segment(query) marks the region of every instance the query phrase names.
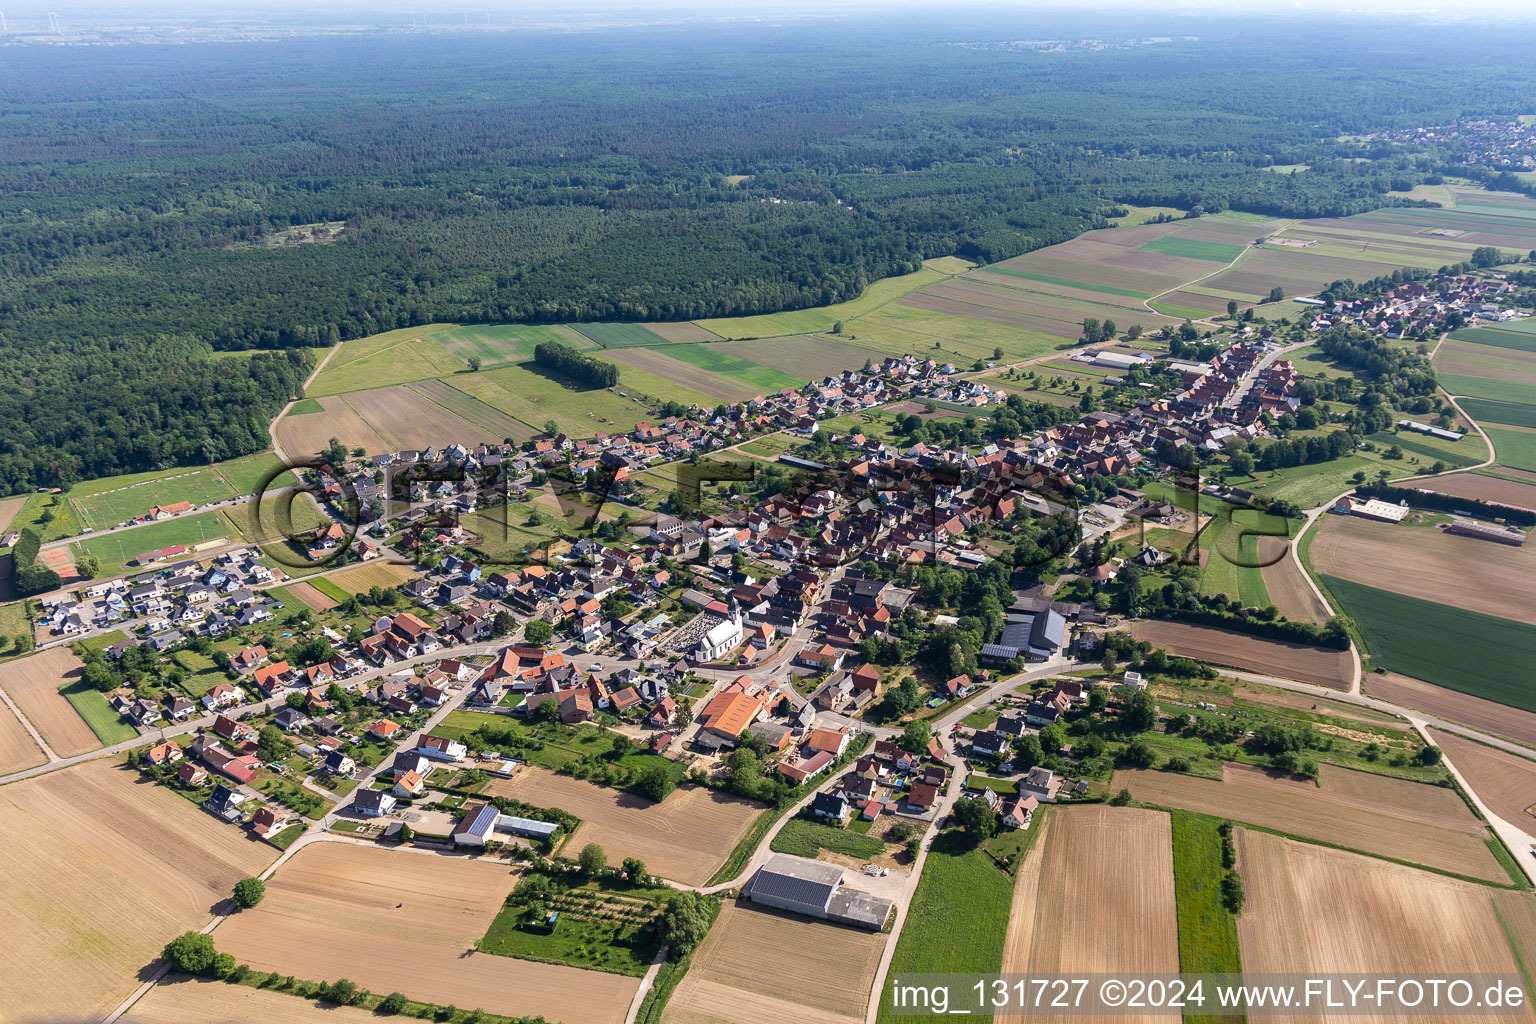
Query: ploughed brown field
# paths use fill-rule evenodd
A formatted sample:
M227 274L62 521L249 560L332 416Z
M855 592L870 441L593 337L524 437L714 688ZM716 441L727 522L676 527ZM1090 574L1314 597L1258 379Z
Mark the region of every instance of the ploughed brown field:
M287 588L293 595L310 608L316 611L325 611L337 606L338 602L323 593L308 582L290 583Z
M727 901L705 940L694 953L692 964L667 1005L660 1024L855 1024L864 1020L872 982L887 936L765 909L743 901Z
M19 720L6 705L0 704L0 776L43 763L46 759L41 749Z
M1476 794L1493 813L1519 828L1529 830L1536 828L1532 808L1536 803L1536 761L1493 748L1444 730L1430 729L1431 734L1450 762L1460 771Z
M257 969L321 982L345 977L376 992L398 991L415 1000L516 1016L539 1016L572 1024L618 1024L624 1020L639 979L473 951L518 879L517 870L502 862L362 846L340 842L321 842L305 847L272 876L262 904L231 917L214 932L218 948Z
M1505 892L1350 853L1287 840L1274 835L1238 829L1238 866L1244 881L1246 903L1238 923L1245 972L1398 973L1440 978L1452 973L1521 973L1500 921L1518 935L1528 935L1536 924L1536 898L1525 892ZM1492 1014L1435 1018L1428 1016L1350 1016L1351 1021L1448 1019L1491 1022L1533 1019L1528 1005L1523 1015L1503 1016ZM1317 1020L1313 1018L1267 1016L1268 1021Z
M1320 788L1307 781L1276 776L1251 766L1227 764L1222 782L1170 772L1151 770L1116 771L1111 789L1128 788L1137 801L1191 810L1464 875L1503 883L1510 880L1484 841L1491 834L1452 790L1383 777L1359 778L1364 773L1324 771Z
M1017 876L1002 967L1004 974L1050 974L1124 971L1177 973L1179 969L1170 815L1162 811L1100 806L1056 807L1033 827L1046 827ZM1125 1020L1179 1021L1179 1014L1128 1016Z
M659 804L634 795L525 764L512 779L493 779L487 791L492 795L509 796L535 806L564 809L583 820L568 844L572 850L593 842L602 846L615 867L626 857L639 857L653 874L689 885L702 885L725 860L762 811L763 805L698 786L680 787Z
M316 399L322 407L323 412L284 416L277 428L278 440L289 456L294 458L315 454L326 448L331 437L335 437L347 448L361 447L370 452L386 452L394 449L348 404L344 396L332 395Z
M171 975L155 985L120 1018L121 1024L367 1024L378 1019L375 1014L358 1008L337 1006L273 991L178 975Z
M1470 473L1462 473L1427 480L1417 485L1417 489L1514 506L1536 511L1536 486Z
M1262 537L1257 540L1260 562L1280 557L1275 563L1261 568L1260 572L1271 601L1283 616L1292 620L1323 624L1331 615L1331 611L1312 589L1303 570L1287 550L1288 541L1277 537Z
M257 874L277 857L277 850L222 822L162 788L142 781L138 773L104 758L0 787L0 833L6 840L5 870L0 879L0 927L12 947L5 967L0 970L0 1017L7 1020L80 1021L101 1019L138 986L141 971L155 962L163 945L182 931L203 927L241 877Z
M1201 625L1155 620L1143 620L1132 624L1132 636L1163 648L1172 654L1249 671L1347 689L1352 672L1348 652L1281 642Z
M1484 732L1536 747L1536 714L1451 690L1395 673L1366 673L1362 680L1362 688L1365 694Z
M1445 532L1435 527L1418 527L1374 522L1350 516L1325 516L1311 545L1310 556L1317 571L1392 592L1536 625L1536 546L1511 546Z
M59 691L59 687L78 679L83 669L81 660L65 646L10 662L0 674L0 685L39 732L52 750L61 757L68 757L100 748L101 741Z
M17 496L0 499L0 532L6 531L17 514L26 503L29 495L23 494Z
M913 293L903 298L902 305L1011 326L1035 330L1069 340L1074 340L1081 336L1081 324L1041 315L1019 312L975 302L951 298L925 290Z

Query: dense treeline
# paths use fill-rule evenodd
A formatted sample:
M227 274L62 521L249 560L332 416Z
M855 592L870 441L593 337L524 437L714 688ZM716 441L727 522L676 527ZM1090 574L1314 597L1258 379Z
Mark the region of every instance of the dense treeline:
M1318 338L1318 346L1325 356L1356 371L1364 380L1400 395L1427 395L1435 392L1434 371L1427 357L1356 328L1341 325L1329 329Z
M1129 46L1036 53L1005 43L1043 31L1039 15L962 15L779 25L663 27L569 33L340 38L168 47L17 47L0 69L0 337L0 491L254 451L298 364L249 362L254 388L208 350L304 348L432 321L662 320L746 314L840 302L933 256L1002 260L1102 225L1117 202L1146 202L1292 216L1339 215L1398 201L1383 194L1424 179L1428 157L1345 136L1479 113L1515 113L1534 83L1518 43L1459 27L1329 21L1325 48L1302 25L1290 36L1229 21L1188 21L1170 43L1135 45L1139 35L1169 36L1168 20L1118 29ZM1104 26L1050 16L1057 37L1103 36ZM341 225L328 244L296 244L295 226ZM1266 166L1308 163L1305 174L1275 174Z
M1356 494L1363 498L1373 498L1392 503L1406 502L1412 506L1448 512L1461 512L1485 519L1502 519L1510 523L1526 526L1536 526L1536 512L1521 508L1465 497L1422 490L1395 487L1385 484L1369 484L1356 487Z
M619 369L613 363L587 356L568 346L556 341L544 341L535 346L535 362L569 379L595 387L607 388L617 384L619 380Z

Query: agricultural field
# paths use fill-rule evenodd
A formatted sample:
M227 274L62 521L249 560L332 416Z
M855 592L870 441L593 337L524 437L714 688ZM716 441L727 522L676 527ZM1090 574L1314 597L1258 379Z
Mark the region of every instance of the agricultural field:
M21 722L9 708L0 703L0 776L5 775L40 764L46 760L41 750Z
M820 333L831 330L839 320L848 322L871 313L899 298L926 285L941 281L954 272L954 268L934 269L926 266L912 274L884 278L869 285L860 297L846 302L824 307L736 318L709 319L697 321L697 325L721 337L731 339L769 338L786 335Z
M225 462L215 464L214 468L221 474L237 494L253 494L282 463L275 453L268 451ZM273 488L289 485L295 482L291 476L285 475L273 478L269 486Z
M681 322L657 322L642 324L646 329L668 342L677 342L684 343L720 341L720 336L696 323L685 321Z
M1244 970L1255 972L1381 972L1442 974L1446 972L1522 973L1500 920L1528 929L1536 906L1527 893L1494 893L1485 887L1341 851L1296 842L1242 828L1237 831L1238 863L1248 898L1239 925ZM1509 1018L1487 1015L1464 1019L1500 1020Z
M1536 431L1517 427L1502 427L1484 426L1485 431L1496 448L1498 465L1536 473ZM1536 405L1536 395L1531 398L1531 404Z
M487 793L515 798L542 807L559 807L583 820L570 842L575 849L592 842L603 846L614 866L626 857L639 857L653 874L690 885L703 885L749 830L763 806L700 786L681 786L659 804L621 790L600 786L533 766L524 766L512 780L493 779Z
M247 539L259 539L292 536L312 530L331 521L315 503L313 497L306 492L290 492L292 500L288 500L286 495L266 496L259 502L249 502L233 505L219 511L227 519L238 536Z
M791 1024L861 1024L886 936L769 910L744 901L727 901L704 942L694 951L691 966L667 1004L661 1024L759 1024L768 1020Z
M1363 773L1325 774L1321 787L1307 780L1276 776L1261 768L1228 763L1222 782L1171 772L1151 770L1117 770L1110 789L1128 788L1137 801L1189 810L1465 876L1505 883L1510 879L1484 842L1490 833L1451 790L1385 777L1358 778ZM1362 797L1362 793L1373 794L1375 802Z
M765 367L728 353L723 345L703 345L688 344L670 346L664 350L652 350L638 358L632 353L622 362L635 365L670 380L676 380L685 385L705 389L700 385L715 385L716 378L735 383L736 390L745 391L745 397L777 391L783 388L802 388L808 379L803 376L795 376ZM712 376L694 378L690 373L690 368Z
M120 1024L367 1024L378 1019L375 1014L359 1008L338 1006L285 993L173 974L159 981L119 1019Z
M321 412L285 415L276 427L278 440L287 454L297 462L325 450L333 436L349 449L361 448L370 453L390 451L390 447L341 395L331 395L318 400Z
M467 363L470 358L480 358L483 368L531 359L538 344L547 341L554 341L580 351L596 347L589 338L567 327L520 324L486 325L467 324L438 330L431 339L449 353Z
M192 546L221 539L236 542L246 539L235 532L230 520L216 510L192 514L184 514L171 519L149 524L113 534L86 537L76 542L72 546L98 558L107 575L113 567L128 563L141 553L177 545Z
M417 380L448 376L466 370L468 364L435 342L432 329L408 328L343 343L341 349L305 390L307 397L322 397L369 389L378 389Z
M1002 972L1016 974L1059 974L1065 972L1113 972L1133 965L1136 972L1179 972L1170 818L1164 811L1094 806L1052 808L1045 836L1036 842L1043 850L1040 871L1020 871L1010 922ZM1126 1018L1132 1020L1179 1020L1176 1014Z
M0 534L8 530L11 524L28 500L28 495L17 495L12 497L0 498Z
M1362 687L1366 694L1485 732L1536 747L1536 714L1396 673L1372 673L1363 676Z
M1445 532L1437 526L1414 526L1373 522L1352 516L1324 515L1309 548L1309 557L1316 571L1367 586L1428 601L1536 625L1536 546L1515 547Z
M804 377L816 381L844 370L860 370L868 360L878 365L889 353L827 336L800 335L759 341L741 341L709 346L713 350L800 378Z
M1245 246L1215 241L1205 241L1174 235L1169 235L1146 242L1137 247L1137 251L1169 255L1218 263L1231 263L1245 252Z
M612 390L580 387L566 383L541 372L531 363L506 366L476 374L462 374L453 379L452 386L541 432L546 420L554 420L558 429L576 437L589 437L597 431L629 432L637 421L648 418L650 413L642 403L622 397L623 381Z
M492 444L508 441L520 444L535 435L535 428L491 407L454 385L451 381L430 380L411 383L408 389L470 426L469 431L453 434ZM443 430L454 430L450 424L444 424ZM441 448L442 441L428 442ZM432 415L437 418L443 414L440 410Z
M415 578L420 575L409 566L375 560L370 562L337 572L327 577L329 582L350 594L366 592L372 587L391 588Z
M1014 883L980 849L970 848L958 832L942 833L933 839L889 966L889 974L930 972L996 974L1002 969ZM896 1013L888 989L882 992L877 1024L896 1024L911 1018ZM955 942L955 936L965 936L966 942Z
M686 406L712 408L723 401L736 401L750 389L742 383L672 360L661 350L645 348L632 348L609 353L608 358L621 367L621 380L618 390L629 396L643 395L657 402L675 401Z
M410 385L347 393L345 401L387 445L387 450L420 449L455 442L471 445L477 443L500 443L513 435L532 436L531 428L440 381L430 380Z
M1355 621L1363 637L1372 666L1409 674L1444 687L1536 712L1536 694L1521 682L1536 653L1536 626L1402 595L1325 575L1321 579L1334 598Z
M77 682L82 670L81 660L66 647L62 646L9 663L0 684L57 755L66 758L96 749L103 743L59 688ZM117 718L99 694L84 694L100 702L102 709Z
M318 589L315 585L307 582L298 582L288 585L285 589L302 603L314 611L323 612L337 606L338 602Z
M141 784L136 773L109 759L99 759L0 788L0 832L7 836L7 869L0 907L0 924L20 951L11 971L0 972L0 1003L11 1011L21 1006L36 1020L99 1020L138 986L142 969L155 961L164 943L186 929L202 927L238 879L258 873L278 855L268 844L256 842L159 786Z
M1482 399L1463 398L1458 400L1457 404L1467 415L1482 424L1496 423L1530 428L1536 426L1536 408L1531 405L1490 401Z
M147 479L124 477L92 481L72 491L70 497L78 512L82 523L99 530L116 526L159 505L168 505L183 501L201 505L227 498L239 492L215 468L180 469L161 474L149 474Z
M667 344L668 340L641 324L618 322L571 324L571 329L588 339L596 346L605 349L619 349L633 347L647 347Z
M1282 642L1201 625L1159 620L1141 620L1132 625L1132 634L1174 654L1215 664L1342 688L1349 686L1352 667L1348 652Z
M1269 600L1283 616L1291 620L1321 624L1331 617L1331 610L1315 593L1304 570L1286 547L1286 542L1277 538L1259 538L1257 542L1260 560L1268 562L1277 559L1259 570Z
M1073 347L1074 343L1059 335L921 308L903 303L893 303L861 318L847 328L847 339L895 355L909 353L929 355L937 359L955 359L962 364L979 359L991 359L1000 348L1003 361L1018 361Z
M635 978L487 954L465 954L485 932L517 880L517 870L496 861L419 855L340 843L318 843L301 850L268 881L264 902L227 920L216 933L219 948L255 968L319 981L346 977L377 992L401 991L412 999L518 1016L542 1016L575 1024L620 1024L639 983Z
M1536 817L1536 762L1440 729L1431 729L1430 733L1450 761L1466 779L1470 787L1493 814L1522 829L1532 825L1531 819Z

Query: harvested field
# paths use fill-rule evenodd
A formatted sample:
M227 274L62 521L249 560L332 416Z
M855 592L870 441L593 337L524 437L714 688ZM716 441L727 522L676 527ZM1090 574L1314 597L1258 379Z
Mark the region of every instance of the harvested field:
M1437 371L1455 375L1484 376L1504 378L1531 383L1536 382L1536 353L1481 344L1449 337L1439 345L1434 357L1434 365Z
M811 334L754 341L741 341L709 346L714 350L798 377L817 379L849 369L859 370L868 359L878 364L888 355L884 352L835 339Z
M1533 822L1529 819L1536 816L1536 762L1442 730L1430 729L1432 736L1450 761L1466 779L1470 787L1494 814L1521 829L1531 830Z
M342 397L334 395L318 399L323 412L296 416L290 415L284 417L277 427L278 438L284 450L295 459L318 453L327 446L331 437L335 437L347 448L360 447L373 454L393 450L391 446L372 429Z
M490 443L498 443L509 440L519 444L533 437L537 431L531 426L494 408L443 380L427 380L408 385L410 389L455 417L471 425L476 430L475 439Z
M374 586L390 588L417 577L418 573L409 566L377 560L341 571L326 578L342 589L354 594L367 591Z
M1161 295L1157 301L1159 305L1166 304L1201 310L1208 314L1225 313L1227 305L1226 299L1184 290L1180 290ZM1240 301L1242 305L1248 304Z
M1036 841L1044 849L1039 871L1020 869L1003 961L1003 973L1042 974L1127 971L1177 973L1179 964L1170 818L1165 811L1097 806L1053 808L1047 820L1048 833ZM1178 1014L1133 1016L1127 1020L1179 1020Z
M1288 541L1277 537L1261 537L1256 539L1259 561L1267 561L1284 553L1285 557L1271 565L1267 565L1259 570L1271 603L1275 605L1283 616L1292 620L1322 624L1331 616L1331 611L1312 589L1304 572L1293 557L1286 552Z
M121 1024L366 1024L377 1019L372 1012L304 999L289 994L179 975L170 975L157 984L119 1019Z
M185 929L202 927L240 878L256 874L275 859L277 851L218 820L109 759L99 759L0 788L0 834L7 836L7 870L0 888L0 926L24 955L0 974L0 1002L6 1018L44 1021L99 1020L139 984L139 972L155 961L164 943Z
M479 442L500 442L509 434L493 431L455 415L411 388L403 386L349 393L342 397L392 449L411 448L421 449L456 442L467 445ZM493 415L497 410L486 408Z
M1324 516L1310 547L1310 558L1317 571L1361 584L1438 603L1454 605L1485 614L1536 624L1536 545L1515 547L1447 533L1437 528L1418 528L1370 521L1351 516Z
M651 873L690 885L702 885L723 862L756 819L763 805L697 786L685 786L673 792L661 805L617 789L600 786L532 766L523 766L512 780L493 779L487 792L492 795L509 796L540 807L561 807L584 821L570 841L573 849L595 842L603 846L614 866L630 855L643 860Z
M516 882L516 870L501 862L412 853L340 843L317 843L302 850L269 880L263 903L228 920L217 932L218 946L254 968L315 980L345 978L378 992L400 991L414 999L513 1015L540 1016L573 1024L617 1024L623 1020L639 980L623 976L472 952Z
M766 910L745 901L726 902L708 935L693 956L692 965L666 1006L662 1024L759 1024L770 1021L792 1024L853 1024L864 1021L866 1006L886 935Z
M76 711L67 698L59 693L59 687L78 678L83 667L79 658L65 646L10 662L3 675L2 687L57 755L67 757L97 749L102 742Z
M1364 674L1362 685L1365 694L1484 732L1536 747L1536 714L1468 694L1455 691L1397 673L1373 673Z
M5 775L26 768L41 764L46 760L41 750L21 722L7 707L0 703L0 775Z
M1418 489L1503 504L1536 511L1536 484L1528 484L1470 473L1463 473L1427 480L1418 485Z
M642 347L664 344L667 340L641 324L622 322L595 322L569 325L571 329L588 338L600 347L606 349L617 349L638 346Z
M973 301L962 301L924 292L918 292L903 298L901 305L914 308L940 312L952 315L1038 331L1068 340L1075 340L1081 336L1081 323L983 305Z
M0 532L6 531L17 514L26 503L30 496L24 494L0 499Z
M1146 620L1133 623L1132 632L1137 639L1144 639L1175 654L1215 664L1346 689L1350 680L1352 667L1348 652L1281 642L1205 626L1157 620Z
M1091 290L1037 284L1031 280L994 273L969 275L924 289L924 294L937 295L1067 320L1080 319L1085 315L1124 319L1130 315L1145 312L1139 292L1135 297L1099 294Z
M718 335L694 322L667 322L665 323L649 323L640 325L650 332L670 342L707 342L720 340Z
M733 402L753 397L762 392L762 388L744 380L740 380L674 359L661 349L645 348L629 348L606 352L607 357L625 367L632 367L680 385L693 391Z
M313 610L321 612L326 611L337 606L338 602L326 595L309 583L305 582L290 583L286 588L291 594Z
M1239 829L1238 860L1248 898L1239 922L1244 970L1255 972L1397 973L1436 976L1464 972L1520 973L1495 911L1494 894L1483 887L1344 852L1285 840L1277 836ZM1411 1017L1357 1016L1355 1020L1424 1020L1424 1014ZM1457 1017L1466 1021L1508 1021L1509 1016L1485 1015ZM1511 894L1530 904L1529 894ZM1306 1018L1268 1017L1272 1020L1301 1020Z
M1424 824L1421 814L1402 808L1410 791L1437 809L1426 813L1443 817L1449 813L1438 792L1460 801L1452 791L1415 783L1402 783L1416 790L1393 791L1393 802L1376 809L1361 807L1358 791L1347 787L1337 791L1288 778L1271 776L1262 769L1228 764L1222 782L1169 772L1142 770L1116 771L1111 789L1129 788L1138 801L1187 809L1463 875L1506 883L1509 877L1483 842L1488 830L1462 805L1463 827Z

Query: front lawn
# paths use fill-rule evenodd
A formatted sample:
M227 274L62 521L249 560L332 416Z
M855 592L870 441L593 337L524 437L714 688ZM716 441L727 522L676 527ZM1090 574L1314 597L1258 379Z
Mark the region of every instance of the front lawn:
M770 845L771 851L815 859L819 851L824 850L869 861L885 851L884 843L846 828L840 828L797 817L785 823Z
M104 745L110 745L135 738L139 732L108 704L102 693L77 681L60 688L61 692Z

